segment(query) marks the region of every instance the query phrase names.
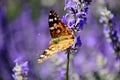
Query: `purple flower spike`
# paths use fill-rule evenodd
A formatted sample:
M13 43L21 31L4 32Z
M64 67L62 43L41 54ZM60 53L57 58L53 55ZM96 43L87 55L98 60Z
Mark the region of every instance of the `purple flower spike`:
M22 58L20 57L18 58L14 61L15 63L15 67L13 69L14 74L12 75L14 79L15 80L28 80L28 77L27 79L29 69L28 68L28 62L26 61L27 62L22 62Z
M102 13L101 11L100 23L102 23L104 27L104 32L106 37L109 41L113 49L114 53L116 53L117 56L120 60L120 43L119 39L117 35L117 32L114 28L115 25L114 24L113 20L114 16L110 11L105 8L106 9L103 9Z
M79 29L83 29L83 25L86 24L87 19L86 16L86 15L88 11L88 7L90 3L92 0L66 0L65 3L65 11L66 9L70 12L68 14L67 12L67 17L68 15L70 16L65 19L67 20L64 20L64 17L63 20L65 21L65 23L66 21L68 25L71 29L72 28L74 27L75 30L77 28L78 29L80 30L76 30L74 31L79 31L81 30ZM68 19L69 21L68 22L67 21ZM73 20L75 21L72 21Z
M77 40L75 44L75 48L73 49L76 49L76 47L80 47L82 43L81 44L80 36L78 36L78 37L75 35L79 34L79 31L83 30L84 26L85 23L86 25L87 17L86 16L89 8L88 7L90 4L92 0L65 0L65 8L63 8L69 12L64 16L63 17L62 21L68 25L68 27L70 27L72 29L75 36L76 37L77 37Z

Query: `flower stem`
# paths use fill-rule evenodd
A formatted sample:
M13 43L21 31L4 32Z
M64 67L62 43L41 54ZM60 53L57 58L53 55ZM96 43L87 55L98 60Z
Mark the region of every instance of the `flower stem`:
M66 80L69 80L69 68L70 56L70 50L68 50L67 53L67 57L66 70Z
M119 67L118 70L117 78L120 79L120 75L119 77L120 73L120 59L119 57L118 64L119 64L118 67Z

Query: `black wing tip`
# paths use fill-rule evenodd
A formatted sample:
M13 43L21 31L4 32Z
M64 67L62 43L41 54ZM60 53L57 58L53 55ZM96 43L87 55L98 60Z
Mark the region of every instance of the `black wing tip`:
M53 9L49 11L51 12L50 13L54 15L58 15L56 11Z

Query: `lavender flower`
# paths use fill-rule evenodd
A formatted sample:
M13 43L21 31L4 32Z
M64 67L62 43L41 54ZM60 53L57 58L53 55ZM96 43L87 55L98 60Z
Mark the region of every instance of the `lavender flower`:
M104 28L104 32L106 37L110 43L113 49L113 52L117 55L118 63L119 63L120 63L120 41L117 35L117 31L116 31L114 26L115 26L113 21L114 15L106 8L105 7L101 13L100 22L103 24ZM120 76L119 78L120 72L120 64L119 64L119 68L118 71L117 76L115 76L114 80L117 80L117 77L119 80Z
M66 0L65 3L65 10L68 10L67 16L69 13L69 17L67 17L68 19L67 20L68 22L66 23L70 24L73 25L72 29L73 27L76 31L77 30L83 29L83 25L85 24L87 19L86 16L88 11L88 7L90 3L92 0ZM73 22L72 24L71 23L71 19ZM68 26L70 27L69 24Z
M78 33L79 31L83 29L84 23L85 25L87 20L86 16L88 11L88 7L90 4L92 0L66 0L65 3L65 8L63 8L69 12L65 14L67 15L63 16L63 20L62 18L63 22L65 22L68 26L69 27L73 30L75 36L77 36L76 39L75 47L78 46L76 47L80 46L79 47L81 46L81 42L80 37Z
M104 28L104 32L107 39L111 44L112 47L114 51L115 54L116 52L117 57L120 58L120 43L119 39L117 35L117 32L114 28L115 25L114 24L113 20L114 16L110 11L105 8L105 10L104 8L102 12L101 13L100 22L103 24Z
M66 80L69 80L69 66L70 56L71 50L75 50L75 51L81 46L81 42L80 37L78 33L79 31L83 29L83 25L85 24L87 19L86 16L86 15L88 11L88 5L90 4L91 0L65 0L65 8L63 9L68 10L68 12L65 16L64 15L62 20L66 22L64 23L67 23L68 27L70 27L72 29L76 39L76 43L66 51L67 55L66 71Z
M14 79L15 80L28 80L27 76L28 74L28 69L29 71L28 66L28 62L27 61L23 63L21 63L21 58L17 58L14 62L15 62L15 67L13 69L14 74L12 75Z

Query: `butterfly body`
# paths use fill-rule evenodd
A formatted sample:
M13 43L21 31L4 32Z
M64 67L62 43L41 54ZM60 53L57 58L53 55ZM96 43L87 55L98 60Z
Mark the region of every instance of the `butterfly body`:
M75 41L72 31L69 27L66 26L68 25L66 25L61 21L59 17L55 11L51 10L49 16L49 25L51 36L52 36L52 40L50 42L50 46L44 51L42 55L41 54L38 60L38 63L41 63L42 62L50 56L51 56L57 53L65 50L71 46Z

